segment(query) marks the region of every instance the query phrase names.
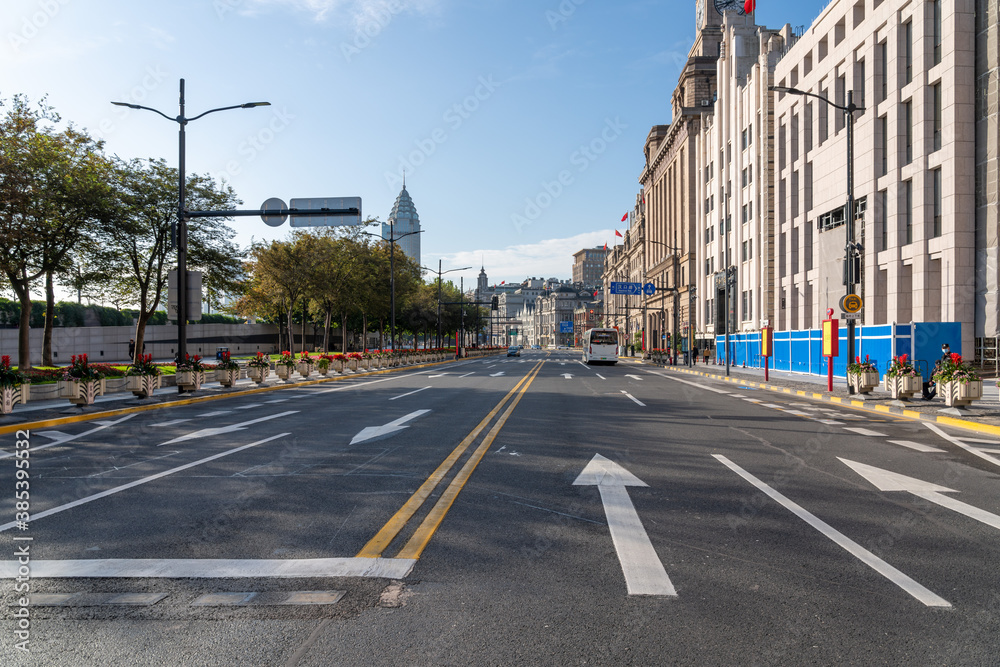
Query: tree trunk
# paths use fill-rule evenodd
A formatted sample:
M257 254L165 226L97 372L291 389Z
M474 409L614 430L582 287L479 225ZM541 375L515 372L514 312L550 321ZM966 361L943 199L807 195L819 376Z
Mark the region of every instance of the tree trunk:
M303 310L303 320L301 329L302 331L302 352L306 352L307 348L306 343L306 321L307 317L306 308L306 301L304 297Z
M46 309L44 323L42 349L42 366L52 366L52 337L54 322L54 304L53 271L47 271L45 280L46 302Z
M289 353L294 355L294 331L292 318L293 316L294 302L289 307L287 313L287 324L289 343L287 350Z
M330 350L330 335L332 319L332 312L329 308L325 310L324 328L323 349L327 354Z
M31 308L30 289L27 281L21 282L20 280L16 282L12 281L12 286L18 298L21 310L19 321L18 352L18 363L19 369L24 370L31 368L30 353L30 326Z
M362 347L362 351L367 351L367 317L365 313L362 313Z
M347 354L347 347L346 324L346 312L342 312L342 321L341 325L342 335L342 353Z
M152 312L147 313L140 308L134 337L135 341L135 348L132 363L134 364L138 358L143 357L144 345L144 335L147 324Z

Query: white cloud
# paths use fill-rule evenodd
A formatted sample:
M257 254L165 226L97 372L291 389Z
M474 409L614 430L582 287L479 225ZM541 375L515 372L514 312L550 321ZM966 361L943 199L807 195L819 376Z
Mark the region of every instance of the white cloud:
M467 285L475 286L480 267L485 267L490 284L498 284L502 281L519 282L529 277L570 279L572 274L573 253L585 248L601 247L606 243L612 248L615 237L614 230L609 229L583 233L567 238L545 240L532 244L513 245L500 249L481 249L443 255L443 268L473 266L474 270L452 274L453 279L458 283L458 275L463 276ZM424 252L425 264L433 268L426 257L429 253Z

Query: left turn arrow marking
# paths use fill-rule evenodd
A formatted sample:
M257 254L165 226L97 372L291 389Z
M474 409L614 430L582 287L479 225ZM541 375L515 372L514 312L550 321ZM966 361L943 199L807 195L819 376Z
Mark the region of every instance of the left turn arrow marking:
M412 412L402 417L381 426L370 427L366 427L355 436L350 443L351 445L389 435L408 428L405 423L431 411L427 409Z

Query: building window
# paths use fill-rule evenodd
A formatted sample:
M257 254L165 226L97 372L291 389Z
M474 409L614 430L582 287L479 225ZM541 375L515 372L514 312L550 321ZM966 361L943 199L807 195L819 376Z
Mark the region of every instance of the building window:
M942 210L943 206L942 197L942 171L940 167L932 171L933 207L933 217L932 238L939 238L942 234Z
M781 123L778 129L778 162L779 170L783 170L786 165L786 148L785 144L786 138L785 124Z
M829 129L829 105L825 103L818 106L818 119L819 131L818 142L820 146L827 140ZM820 89L819 94L824 100L827 99L827 93L826 89Z
M912 21L907 21L902 27L902 39L901 50L903 70L903 85L909 84L912 80Z
M855 62L854 76L852 87L854 94L853 100L856 105L862 108L856 115L863 116L866 108L865 101L865 60L861 58Z
M905 244L909 244L913 242L913 230L912 199L912 180L902 181L902 201L901 212L903 219Z
M791 150L790 148L791 156L791 160L793 163L798 160L799 146L799 119L798 114L793 114L791 121Z
M876 219L880 226L881 236L881 245L880 250L885 251L888 247L888 226L887 222L888 218L887 211L887 190L883 189L877 193L876 213Z
M877 55L879 71L879 93L878 102L886 101L887 97L888 61L887 44L887 40L877 43Z
M748 185L747 170L748 169L744 168L741 173L741 184L744 188Z
M932 118L932 152L941 149L942 143L942 94L941 83L939 82L931 86L931 90L932 110L931 114Z
M746 150L748 143L747 137L748 133L746 129L743 129L741 136L741 149Z
M742 207L742 223L744 223L748 222L749 218L748 217L748 205L744 204Z
M879 144L879 155L880 165L879 176L885 176L888 172L887 161L888 153L888 128L887 115L883 115L878 118L878 124L877 128Z
M903 137L904 144L903 149L903 165L912 163L913 149L913 131L912 122L913 118L912 109L912 100L903 103L902 108L902 116L904 136Z
M748 182L751 183L753 182L753 171L752 164L751 164L747 166L748 178Z
M748 146L752 145L753 139L753 128L752 123L748 126L747 131L747 144Z
M942 27L941 0L931 0L932 30L932 65L936 65L941 62L942 54Z

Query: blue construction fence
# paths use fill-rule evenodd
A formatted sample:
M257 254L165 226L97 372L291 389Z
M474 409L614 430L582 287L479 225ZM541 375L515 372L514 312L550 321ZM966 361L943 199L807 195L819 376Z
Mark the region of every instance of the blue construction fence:
M929 377L935 363L941 356L941 345L947 342L953 353L961 354L961 322L919 322L918 323L857 326L855 337L855 355L874 362L881 373L889 366L893 357L906 354L925 377ZM822 354L822 329L773 331L774 353L769 362L771 369L827 376L827 359ZM763 368L764 359L760 354L760 331L750 333L730 334L728 355L731 365ZM834 376L846 377L847 360L847 327L844 321L839 321L839 356L834 359ZM723 364L727 354L724 335L716 336L716 357Z

